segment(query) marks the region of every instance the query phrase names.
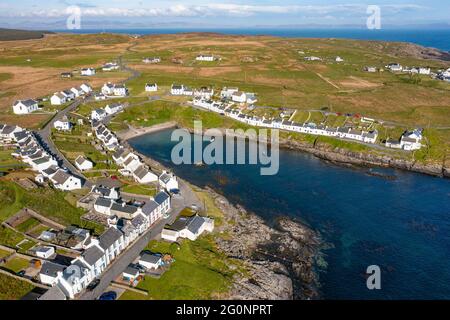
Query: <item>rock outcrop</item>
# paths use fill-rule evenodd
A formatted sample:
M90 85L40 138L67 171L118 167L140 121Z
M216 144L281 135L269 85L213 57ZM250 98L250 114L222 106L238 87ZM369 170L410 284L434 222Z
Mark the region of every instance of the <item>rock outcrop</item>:
M231 258L237 259L247 272L237 272L228 299L303 299L318 298L318 280L315 270L315 258L319 254L321 242L319 236L304 224L285 218L280 218L274 227L268 226L263 219L251 213L247 212L244 208L230 204L227 199L208 189L209 194L215 199L216 206L225 214L225 222L218 231L227 236L217 237L217 244L224 253Z

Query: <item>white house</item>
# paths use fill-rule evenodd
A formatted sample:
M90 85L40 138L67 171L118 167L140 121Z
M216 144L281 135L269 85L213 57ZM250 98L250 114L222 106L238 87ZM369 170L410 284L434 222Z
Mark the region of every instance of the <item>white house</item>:
M108 199L117 200L121 197L120 196L119 188L109 188L101 185L99 186L93 186L91 190L92 193L99 194L100 196Z
M109 199L102 197L98 197L94 204L94 210L99 213L107 215L111 215L111 210L112 204L115 202L111 199Z
M389 64L385 67L393 72L399 72L403 71L403 67L398 63L391 63Z
M237 88L230 88L224 87L221 92L220 95L222 99L231 99L233 95L234 94L238 92L240 90Z
M109 96L114 94L114 84L110 82L107 82L109 83L105 83L102 87L101 90L104 95Z
M60 169L49 179L53 182L55 188L65 191L69 191L74 190L81 189L82 186L81 179L74 176Z
M53 286L58 282L58 278L61 277L62 274L65 268L65 266L48 261L45 261L42 265L41 269L39 273L39 279L42 284Z
M67 98L65 99L69 101L75 99L75 93L70 90L62 90L64 91L59 92Z
M89 85L85 83L83 83L80 87L86 94L90 94L88 93L92 92L92 87Z
M171 95L184 95L184 91L185 89L184 85L178 85L172 84L171 89Z
M71 91L75 96L75 97L79 97L85 93L80 87L78 88L73 87L73 88L70 89Z
M67 100L66 96L61 93L55 93L50 99L51 104L54 105L61 105L67 102Z
M140 273L138 269L130 265L131 266L128 266L122 274L122 278L127 281L131 281L131 282L135 281L136 278L138 278Z
M14 103L13 108L13 112L16 114L27 114L35 111L38 110L38 102L32 99L28 99L26 100L19 100Z
M247 99L247 95L243 92L239 91L234 93L233 93L232 97L232 101L240 103L245 103Z
M214 56L212 55L205 55L201 54L196 57L197 62L198 61L206 61L211 62L215 60L216 60Z
M84 76L92 76L96 74L96 70L93 68L85 68L81 69L81 75Z
M54 128L61 131L69 131L72 129L72 125L70 121L68 120L67 116L65 116L60 120L58 120L54 122Z
M128 94L128 89L124 86L126 85L115 85L113 91L114 96L127 96Z
M102 66L102 70L107 72L109 71L118 70L120 67L117 63L113 62L109 62Z
M195 90L194 92L194 96L206 99L210 99L212 98L214 94L214 90L209 88L203 87L199 90Z
M106 118L107 114L105 110L103 109L94 109L96 110L92 110L91 115L91 119L96 121L100 121Z
M423 137L422 135L422 131L421 129L417 129L411 132L405 132L402 136L400 140L400 144L403 149L408 151L419 150L422 146L421 141Z
M345 60L343 59L339 56L338 55L335 59L336 62L342 62Z
M146 253L143 253L140 257L138 263L138 264L142 266L148 270L155 270L159 268L160 267L162 263L162 259L160 256Z
M313 56L310 56L303 58L307 61L319 61L323 60L319 57Z
M169 173L165 171L163 171L163 172L159 178L159 183L162 188L169 192L177 190L179 190L179 186L178 183L177 178L173 173Z
M192 217L180 217L171 225L164 228L161 234L162 239L169 241L177 241L178 238L186 238L194 242L204 231L212 232L214 228L214 220L210 218L196 215Z
M114 227L110 227L110 228L101 235L100 235L98 239L99 245L105 253L106 260L108 264L116 258L121 252L121 251L125 249L124 242L124 237L123 233Z
M430 75L431 73L431 69L428 67L419 67L418 69L418 73L422 75Z
M75 164L77 168L81 171L91 170L93 167L93 163L84 157L80 155L75 160Z
M154 64L162 62L160 61L162 60L158 57L153 57L151 58L144 58L142 61L147 64Z
M44 259L48 259L55 254L55 250L54 247L45 246L41 246L41 247L34 248L33 250L35 253L37 257Z
M139 165L134 171L130 170L132 173L133 171L133 176L136 181L137 182L141 184L145 184L157 181L158 177L146 167L143 165Z
M147 83L145 86L145 91L148 92L156 92L158 89L158 87L156 83L152 83L152 84Z
M123 105L118 103L112 103L114 104L110 104L105 107L105 111L108 115L112 115L117 113L123 110Z

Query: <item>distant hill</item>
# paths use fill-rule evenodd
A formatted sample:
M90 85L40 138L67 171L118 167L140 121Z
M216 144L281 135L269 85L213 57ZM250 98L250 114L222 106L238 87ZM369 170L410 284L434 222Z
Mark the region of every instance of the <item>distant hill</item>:
M53 32L43 31L36 31L22 30L10 29L0 28L0 41L24 40L34 39L38 39L43 38L45 34L53 34Z

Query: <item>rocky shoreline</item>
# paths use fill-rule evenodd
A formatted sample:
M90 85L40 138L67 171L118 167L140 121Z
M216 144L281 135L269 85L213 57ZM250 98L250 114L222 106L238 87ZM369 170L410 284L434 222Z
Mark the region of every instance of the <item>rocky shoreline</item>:
M216 236L217 246L229 257L238 260L247 270L246 274L236 273L232 287L227 297L229 299L245 300L249 299L278 300L303 299L315 299L320 298L319 287L319 281L316 271L317 261L321 256L322 241L319 235L304 224L286 217L282 217L277 220L274 226L269 226L263 219L239 206L234 206L224 197L207 188L208 193L215 201L216 206L224 213L225 223L219 228L219 234L225 233L226 237Z
M378 156L359 152L355 152L340 148L331 149L329 146L317 145L314 146L310 144L289 140L280 140L280 147L307 152L319 158L333 163L364 167L386 167L410 171L443 178L450 178L450 168L444 167L444 165L432 164L425 164L413 161L398 159L388 156Z

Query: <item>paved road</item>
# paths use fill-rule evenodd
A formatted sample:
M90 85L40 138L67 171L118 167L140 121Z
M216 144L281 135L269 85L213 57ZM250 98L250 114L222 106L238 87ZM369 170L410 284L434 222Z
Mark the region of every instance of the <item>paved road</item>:
M64 109L60 111L47 123L44 128L37 132L37 137L41 140L41 144L56 157L58 162L63 166L68 169L71 173L80 178L84 181L84 186L91 187L91 184L81 172L68 160L65 157L62 153L56 146L50 137L52 128L54 127L54 123L58 120L60 120L65 116L76 109L80 105L91 99L91 96L78 99L72 102L69 106Z

